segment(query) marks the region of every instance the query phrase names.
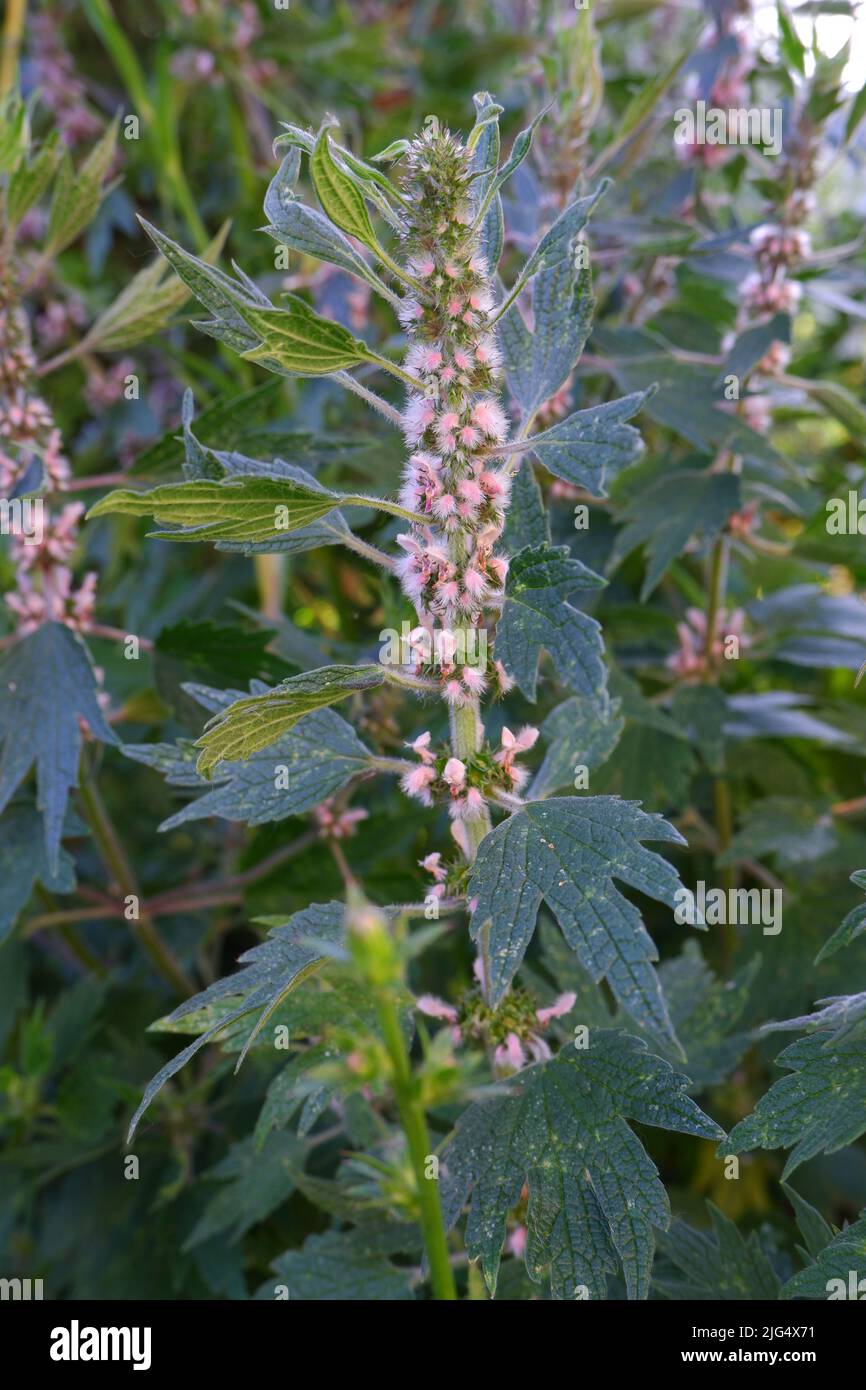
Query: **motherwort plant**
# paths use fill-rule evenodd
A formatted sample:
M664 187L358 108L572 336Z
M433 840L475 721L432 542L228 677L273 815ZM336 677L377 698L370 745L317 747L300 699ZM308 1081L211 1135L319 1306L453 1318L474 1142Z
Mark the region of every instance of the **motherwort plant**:
M217 798L244 782L242 818L257 823L310 813L320 835L345 822L330 799L371 774L397 774L405 793L432 808L447 807L443 842L420 863L430 878L421 903L370 906L336 833L330 836L349 901L314 904L281 923L241 959L245 967L180 1006L169 1023L199 1035L152 1079L134 1123L159 1090L211 1038L260 1052L287 1028L294 1055L269 1092L258 1133L284 1126L300 1104L302 1140L327 1107L346 1125L349 1102L362 1097L376 1117L370 1152L352 1159L374 1177L375 1202L400 1250L395 1217L406 1212L421 1226L435 1296L454 1296L452 1228L470 1203L464 1241L494 1290L510 1214L528 1198L518 1245L533 1280L548 1271L555 1296L605 1297L608 1275L620 1270L629 1296L646 1297L656 1228L670 1219L664 1188L627 1119L712 1138L722 1134L691 1099L669 1060L682 1057L640 913L613 880L673 908L680 879L671 864L641 841L684 842L666 821L614 796L552 795L575 788L586 718L610 712L600 626L569 599L603 584L565 545L553 546L533 466L598 498L607 478L638 458L640 437L626 422L643 404L647 391L582 409L537 432L539 412L573 372L592 323L591 271L584 229L601 189L566 206L504 288L497 277L504 233L500 190L530 150L533 127L521 132L500 164L497 103L482 93L465 143L429 118L422 132L366 162L339 144L328 126L315 135L291 125L278 142L288 150L266 197L267 230L281 247L318 257L361 279L392 307L408 341L401 362L375 349L292 293L275 305L242 271L226 275L150 228L155 243L210 315L200 327L246 359L284 376L326 376L359 396L405 437L406 461L397 499L332 489L293 461L254 459L200 443L187 408L185 481L110 494L92 512L156 516L162 539L254 553L340 544L398 579L416 614L407 661L369 660L312 668L250 693L192 690L213 716L198 742L197 773L187 763L183 782ZM477 951L473 985L452 1001L408 992L412 960L443 926L408 931L412 918L455 921L462 913ZM413 757L386 756L368 748L331 706L389 686L425 704L404 733ZM546 946L610 989L618 1012L580 1018L566 1047L561 1020L575 1009L579 990L529 973L515 981L544 903ZM536 700L541 655L545 690L563 693L533 780L520 762L540 738L536 727L508 713L489 739L483 711L487 700ZM375 544L351 530L345 515L358 508L386 513ZM372 368L406 389L399 404L369 387ZM320 209L297 196L303 154ZM396 1109L409 1162L408 1176L388 1128ZM141 746L132 755L165 767L168 753ZM242 1042L237 1022L255 1010L259 1020ZM416 1012L445 1024L432 1041ZM427 1114L446 1143L433 1145Z

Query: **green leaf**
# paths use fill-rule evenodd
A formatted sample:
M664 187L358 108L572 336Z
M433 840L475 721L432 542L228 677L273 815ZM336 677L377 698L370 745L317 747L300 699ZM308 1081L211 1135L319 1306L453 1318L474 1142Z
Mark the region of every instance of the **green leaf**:
M528 799L540 799L557 790L574 789L576 768L584 766L590 773L610 756L622 733L625 721L619 714L619 701L610 701L606 691L595 697L572 697L555 708L541 726L542 738L547 744L544 760L529 788Z
M541 239L522 267L512 287L506 295L501 313L512 304L532 277L542 271L560 268L571 274L575 268L575 250L580 232L584 229L596 204L607 191L610 181L605 179L593 193L576 201L564 210Z
M0 813L8 806L17 787L35 765L37 786L37 805L43 817L45 851L51 874L61 873L60 842L70 789L78 786L78 769L82 738L79 720L85 720L92 735L105 743L117 744L116 736L106 721L98 702L96 679L86 647L65 625L50 621L13 644L0 658L0 735L4 739L0 762Z
M637 804L610 797L580 797L530 802L489 833L480 844L467 895L478 900L472 919L472 937L481 941L491 1001L494 1005L503 998L529 944L542 900L555 915L565 938L594 982L606 978L617 1001L640 1025L666 1040L675 1040L666 1002L653 963L659 956L637 909L614 885L614 879L674 908L680 880L672 865L640 844L643 838L683 845L683 836L659 816L644 813Z
M320 316L298 296L288 294L283 296L283 308L244 305L240 311L243 318L261 340L257 346L242 353L245 358L267 366L273 361L279 367L298 375L311 376L331 374L366 361L379 363L383 362L340 324Z
M806 58L807 50L798 35L792 18L787 8L781 1L777 0L777 13L779 29L779 43L781 54L787 65L797 70L801 76L805 76L806 70Z
M261 436L285 446L308 455L312 438L310 432L290 431L270 431L267 422L275 409L284 390L284 383L279 379L265 378L257 387L226 400L218 397L195 418L196 440L203 447L214 445L224 451L237 449L248 440L256 440ZM183 441L176 428L172 429L139 455L129 472L132 477L150 477L176 474L178 465L183 459ZM183 402L189 402L190 425L192 421L192 392Z
M372 689L384 684L385 675L381 667L374 665L325 667L287 679L266 694L244 698L227 707L212 719L196 745L202 749L197 770L206 777L223 761L245 760L261 749L268 747L297 724L303 716L343 699L354 693Z
M400 303L399 296L395 295L368 264L348 239L318 210L308 207L296 199L287 186L285 172L293 159L289 154L271 184L265 200L265 211L271 224L266 230L279 242L304 255L312 256L335 265L359 277L395 306Z
M534 131L546 113L546 108L536 116L531 125L518 133L513 142L511 151L507 160L496 172L491 181L481 205L482 215L486 212L493 198L525 159L531 147Z
M780 313L763 323L748 329L738 336L728 352L724 365L719 374L718 383L723 384L726 376L733 375L742 380L766 354L774 342L790 343L791 322L789 314Z
M647 398L645 409L651 418L688 441L703 452L713 456L724 447L745 457L776 465L779 456L769 442L749 427L736 415L722 408L718 384L718 368L672 360L666 340L648 330L597 328L593 335L593 349L611 361L611 368L621 389L629 393L657 386L652 398Z
M497 624L495 643L496 655L528 699L535 700L539 654L542 646L549 652L560 679L575 692L597 697L606 684L601 631L598 622L568 604L565 597L576 589L596 589L605 582L571 556L566 547L535 545L525 548L512 558L507 575L503 608Z
M520 406L525 421L563 385L578 360L590 331L594 306L589 269L576 272L569 260L561 260L536 276L532 299L534 329L530 331L517 304L512 304L499 321L499 336L509 388Z
M815 965L819 964L856 939L866 930L866 904L860 904L850 911L836 930L821 949L815 959ZM866 888L864 871L856 871L850 878L860 888Z
M866 82L857 93L853 100L846 120L844 141L846 145L850 142L860 125L866 113Z
M612 154L621 148L655 108L694 51L694 42L689 42L669 66L647 82L630 100L618 123L618 131L612 146L604 152L604 159L599 163L606 163Z
M661 1292L675 1299L700 1299L712 1301L773 1300L779 1297L780 1281L756 1231L744 1237L732 1221L711 1202L707 1202L713 1233L697 1230L677 1219L659 1241L659 1251L685 1276L682 1282L664 1276L654 1279Z
M866 1212L862 1212L857 1220L834 1237L818 1255L814 1263L794 1276L783 1285L780 1296L784 1300L801 1298L818 1300L839 1299L862 1299L862 1281L866 1280Z
M323 1090L330 1100L331 1093L328 1088L315 1086L315 1082L307 1078L307 1073L340 1056L340 1051L335 1045L325 1042L319 1042L311 1045L293 1057L270 1082L256 1125L253 1138L257 1146L261 1147L271 1131L285 1127L299 1108ZM297 1128L300 1135L307 1131L302 1120Z
M715 685L698 685L681 686L675 693L671 705L671 715L675 725L698 749L707 769L718 774L723 770L726 723L728 716L728 706L724 695Z
M529 444L537 460L553 475L598 497L606 496L605 481L629 466L638 458L644 446L639 431L623 422L638 412L652 393L648 390L576 412L550 428L531 437Z
M498 168L500 152L500 133L498 119L503 110L487 92L480 92L473 97L476 114L476 123L469 137L468 148L473 151L471 170L473 175L472 194L474 215L486 201ZM504 238L504 217L500 192L494 192L482 222L480 238L481 249L491 274L494 274L502 253Z
M118 490L108 494L91 508L88 518L111 513L154 517L159 523L169 523L181 529L151 533L160 539L187 542L204 540L258 542L273 541L301 529L342 506L370 507L416 521L421 518L387 499L335 493L310 480L238 474L222 481L201 480L161 485L146 491Z
M760 964L760 956L753 956L737 975L729 979L717 977L706 963L697 941L688 939L679 955L663 962L658 971L672 1021L686 1057L686 1065L692 1083L690 1090L695 1093L725 1081L732 1073L752 1041L752 1033L736 1029L750 1001L753 986Z
M789 868L818 859L831 852L839 844L831 815L810 802L788 797L769 797L752 803L746 812L740 827L727 848L716 860L718 866L739 863L747 859L762 860L775 855L781 868Z
M230 1244L237 1242L255 1225L263 1221L289 1198L295 1189L297 1178L303 1168L305 1145L292 1134L285 1133L270 1136L262 1148L255 1146L251 1137L233 1144L226 1156L202 1175L204 1181L223 1181L217 1195L211 1199L182 1248L186 1251L217 1235Z
M10 229L16 227L27 213L40 199L46 191L58 166L61 154L58 131L53 131L31 162L22 161L10 176L7 188L7 218Z
M442 1199L447 1222L453 1225L471 1192L465 1243L471 1259L480 1257L489 1289L495 1292L507 1214L518 1203L524 1183L528 1183L526 1269L536 1282L549 1269L553 1298L572 1298L583 1285L591 1298L606 1298L608 1274L621 1264L629 1298L647 1298L654 1247L653 1228L666 1230L670 1219L669 1203L656 1169L627 1120L702 1137L716 1137L722 1132L685 1094L686 1081L663 1060L649 1053L643 1041L618 1031L593 1028L586 1050L564 1049L554 1060L526 1069L509 1081L509 1094L479 1100L464 1113L442 1155Z
M161 772L168 784L206 792L164 821L159 828L163 832L190 821L217 816L255 826L306 813L372 766L372 754L357 737L350 725L332 710L323 709L303 717L293 729L246 760L223 763L213 783L197 774L195 746L186 741L176 744L126 744L123 751L128 756ZM222 692L189 685L198 702L211 712L220 710L245 697L233 691Z
M0 817L0 881L4 885L0 899L0 944L7 938L23 908L27 905L36 882L40 882L48 891L61 894L73 892L76 886L74 861L61 849L55 871L51 868L41 833L40 816L33 806L23 803L13 802Z
M236 352L243 353L256 347L260 341L244 319L241 309L269 304L265 296L252 297L249 286L233 279L224 272L188 252L177 243L167 237L143 218L139 217L139 222L188 289L214 316L212 321L198 325L205 331L225 342Z
M310 172L315 190L324 211L333 224L375 251L379 250L378 244L363 196L349 177L339 168L332 155L328 131L324 128L319 135L310 158Z
M301 1249L288 1250L271 1264L277 1278L264 1286L264 1295L273 1299L273 1284L286 1285L292 1301L396 1301L412 1299L409 1282L411 1269L397 1267L381 1254L365 1250L356 1238L356 1232L342 1233L327 1231L322 1234L308 1236Z
M792 1187L788 1184L782 1184L785 1193L794 1208L797 1223L806 1243L806 1252L814 1260L837 1234L837 1229L826 1221L821 1214Z
M103 196L102 185L114 157L119 120L116 116L111 124L93 148L76 175L69 155L65 154L61 160L50 209L46 237L42 253L45 258L56 256L74 241L95 216Z
M513 480L503 536L503 545L511 555L529 546L550 545L550 531L542 493L530 463L524 462L518 468Z
M830 381L797 381L809 397L819 403L825 411L841 423L853 440L860 441L866 433L866 410L853 394L837 383Z
M88 331L79 351L118 352L140 342L165 328L172 316L189 298L189 290L182 282L178 284L175 278L166 279L166 267L160 259L132 278L117 298L96 320ZM207 264L220 255L229 227L227 221L202 255Z
M734 474L678 470L637 495L623 510L621 515L626 524L617 537L611 556L611 569L615 568L638 546L647 541L647 568L641 589L641 602L646 601L671 563L684 549L694 535L700 533L707 540L714 538L723 529L730 515L738 509L740 498L739 478Z
M821 1001L826 1006L821 1012L772 1027L815 1027L819 1030L785 1048L776 1061L792 1073L775 1082L759 1101L753 1113L736 1125L724 1153L734 1154L760 1147L767 1149L793 1146L782 1176L786 1179L800 1164L820 1153L833 1153L853 1143L866 1129L866 995Z
M171 1023L206 1007L219 1006L216 1019L191 1043L161 1068L148 1084L130 1124L127 1138L130 1143L142 1116L152 1101L165 1085L203 1046L246 1014L260 1010L259 1026L289 992L300 984L326 959L325 950L344 937L345 904L334 902L326 904L312 904L269 933L266 940L246 951L238 960L244 968L235 974L220 979L179 1006L168 1018Z

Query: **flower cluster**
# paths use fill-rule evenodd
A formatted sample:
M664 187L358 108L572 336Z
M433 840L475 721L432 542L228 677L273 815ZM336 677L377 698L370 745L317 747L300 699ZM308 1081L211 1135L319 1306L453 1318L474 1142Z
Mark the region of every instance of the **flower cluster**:
M488 656L486 633L471 629L435 628L432 619L428 618L407 634L405 666L416 676L432 676L439 680L443 698L453 709L467 706L490 689L497 695L503 695L513 688L514 681L507 674L501 662Z
M29 501L29 494L41 486L49 493L65 488L71 472L63 454L61 436L47 402L32 392L32 374L36 364L29 340L27 321L9 285L5 286L0 304L0 492L7 498L23 493L39 520L38 532L11 535L11 551L17 567L15 590L5 595L5 603L15 616L21 636L49 621L58 621L80 632L91 626L94 614L96 575L90 572L76 589L70 562L77 544L79 523L85 509L81 503L69 504L52 516L41 498Z
M465 1043L492 1051L494 1068L504 1076L533 1063L548 1060L552 1054L543 1032L553 1020L563 1017L574 1007L576 996L572 991L562 994L548 1007L537 1007L526 991L514 987L496 1011L488 1009L479 990L473 990L454 1006L431 994L420 995L415 1002L416 1008L425 1016L449 1023L452 1041L455 1046ZM473 969L478 985L483 986L484 972L482 960L477 957Z
M413 212L407 239L408 268L417 291L402 301L401 317L410 339L405 368L418 385L409 395L403 415L404 434L411 453L404 471L401 504L429 519L397 538L405 556L397 563L401 582L424 624L436 619L447 625L478 626L487 602L503 590L508 561L494 552L503 528L509 496L509 474L503 466L496 466L497 448L506 441L509 423L494 393L500 357L491 325L494 302L487 264L479 248L479 231L472 202L471 155L459 141L432 122L408 150L405 190ZM460 702L460 689L445 674L446 699Z
M62 453L61 437L47 403L31 392L30 386L35 360L29 341L26 319L16 303L11 290L6 288L0 303L0 490L8 496L22 479L34 460L41 460L43 472L50 486L63 487L69 476L69 465Z
M321 839L345 840L352 837L356 832L357 825L369 817L369 812L362 808L350 808L338 809L333 799L327 799L313 809L313 818Z
M714 633L709 653L707 649L707 621L705 613L697 608L691 607L686 610L686 621L677 624L679 649L667 659L666 666L681 679L687 681L701 681L705 676L709 662L715 664L724 656L726 641L732 637L736 638L740 648L747 648L751 639L743 631L745 615L741 608L728 613L723 610L717 614Z
M5 595L6 604L17 617L19 634L23 635L50 621L61 622L78 631L86 631L93 623L97 580L96 572L88 572L77 589L69 563L78 544L78 526L84 511L84 504L74 503L62 508L58 515L44 515L41 538L36 539L12 536L11 552L17 564L16 590Z
M232 70L239 71L250 91L276 80L280 69L274 59L254 56L253 47L262 34L263 28L256 4L251 0L243 0L223 17L218 10L212 10L198 0L181 0L180 10L184 18L191 22L193 43L180 49L172 59L171 70L177 79L220 87L225 81L217 55L223 52L230 58Z
M502 729L500 749L493 754L486 746L465 762L445 750L438 753L431 750L431 734L427 730L408 745L419 759L419 763L403 774L401 785L405 793L430 807L437 800L447 802L452 820L474 820L481 814L488 798L497 793L516 791L523 787L528 773L515 762L519 754L530 750L538 739L539 730L526 725L516 736L507 728Z

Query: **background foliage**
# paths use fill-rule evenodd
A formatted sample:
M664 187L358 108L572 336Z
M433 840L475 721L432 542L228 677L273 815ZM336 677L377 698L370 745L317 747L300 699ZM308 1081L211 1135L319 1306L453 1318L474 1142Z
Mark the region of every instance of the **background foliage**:
M502 110L502 150L547 107L529 156L504 189L506 283L570 198L611 179L587 230L597 315L581 361L552 400L512 376L509 391L540 426L656 385L637 424L646 447L638 458L626 435L606 459L605 496L597 448L562 477L559 435L538 443L538 494L524 469L505 535L512 553L537 538L543 494L551 541L608 583L563 589L570 603L602 624L608 691L577 684L567 656L541 659L515 614L513 725L538 724L532 796L571 791L574 763L590 767L590 791L641 802L680 832L663 849L683 882L783 891L783 931L713 926L700 937L674 923L665 894L634 882L633 899L662 957L658 971L676 1038L597 986L565 946L544 906L519 985L546 1005L564 990L578 995L550 1035L567 1044L573 1021L605 1032L593 1065L615 1078L621 1106L604 1114L562 1101L578 1067L563 1045L553 1083L563 1108L522 1155L511 1129L543 1101L528 1071L518 1094L499 1100L498 1137L489 1138L483 1052L449 1051L448 1029L421 1024L429 1123L437 1147L460 1119L443 1203L454 1218L475 1180L470 1226L457 1225L452 1251L461 1296L485 1298L478 1256L500 1299L571 1296L576 1270L596 1297L824 1297L827 1278L865 1260L863 885L866 725L855 677L866 656L861 534L832 533L827 499L858 494L863 473L863 103L846 52L828 58L809 37L812 23L850 11L836 0L784 10L601 0L576 14L569 4L111 1L33 7L19 60L27 120L10 105L0 152L6 195L3 253L4 391L14 338L31 339L39 395L38 445L3 486L44 487L93 503L110 485L176 483L238 455L286 460L325 486L360 495L394 495L405 448L400 437L331 380L270 378L188 324L201 315L135 219L226 268L234 260L271 296L295 290L379 354L396 356L400 331L389 308L344 271L296 253L277 270L261 204L277 169L271 145L285 121L315 133L326 112L340 120L340 139L359 156L418 131L429 113L467 133L474 94L493 91ZM305 968L310 935L336 941L338 923L302 914L286 960L268 930L359 882L372 903L413 903L424 895L419 861L448 844L447 816L406 799L393 779L367 777L369 754L404 758L418 711L391 685L310 716L283 749L294 798L269 800L254 761L225 764L212 784L196 773L194 741L225 701L321 666L375 663L380 631L412 616L392 576L337 543L335 512L317 522L316 546L173 545L145 538L135 516L68 520L54 559L75 578L58 611L34 606L20 549L4 540L0 765L0 1244L2 1274L42 1277L52 1298L426 1297L412 1178L375 1042L383 1024L336 945L327 991L301 992L269 1021L322 1040L287 1060L260 1041L233 1075L247 1031L231 1024L161 1088L131 1148L124 1133L150 1079L207 1026L225 1023L232 992L219 984L246 952L246 990ZM587 1127L634 1134L635 1183L656 1215L653 1162L675 1213L654 1261L643 1228L619 1263L597 1223L589 1187L546 1159ZM754 149L684 150L673 142L674 112L698 99L784 111L785 142L777 160ZM414 995L458 996L471 988L474 950L463 926L404 945ZM764 284L756 227L784 224L807 233ZM638 1101L641 1022L662 1060L652 1063L670 1129ZM363 544L377 546L400 528L369 509L349 514ZM581 1213L571 1255L550 1261L562 1212ZM335 841L317 805L343 816L347 838ZM346 1084L352 1045L367 1098ZM724 398L730 374L748 383L739 403ZM740 638L735 661L706 632ZM409 1036L409 995L397 993L400 1024ZM737 1181L716 1153L741 1154ZM497 743L504 715L494 706L487 731Z

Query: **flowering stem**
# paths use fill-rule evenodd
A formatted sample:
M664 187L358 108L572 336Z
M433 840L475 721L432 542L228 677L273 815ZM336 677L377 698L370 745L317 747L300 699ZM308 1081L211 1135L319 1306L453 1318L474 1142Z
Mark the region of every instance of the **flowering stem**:
M420 1220L430 1271L430 1278L434 1296L438 1300L456 1300L456 1291L436 1179L426 1177L427 1162L432 1155L430 1137L423 1108L418 1097L410 1060L393 997L385 987L377 991L377 1012L383 1041L392 1066L394 1093L416 1180Z
M468 704L458 707L451 707L450 716L452 753L461 761L465 762L473 757L481 746L483 735L483 726L480 716L479 700L476 696ZM486 807L481 815L473 819L464 821L470 853L469 860L473 862L479 845L491 828L491 822L489 812Z

